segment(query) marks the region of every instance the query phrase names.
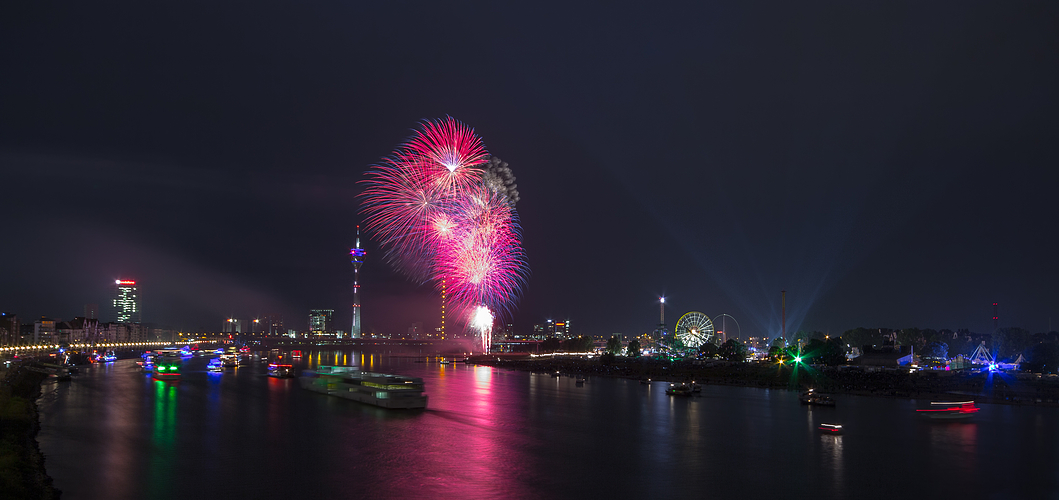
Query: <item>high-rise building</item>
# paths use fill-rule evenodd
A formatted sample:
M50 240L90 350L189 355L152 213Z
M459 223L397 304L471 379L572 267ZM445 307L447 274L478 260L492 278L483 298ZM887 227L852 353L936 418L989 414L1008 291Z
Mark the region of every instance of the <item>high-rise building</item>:
M366 252L360 247L359 230L359 224L357 227L356 246L350 251L351 258L351 262L354 268L353 297L353 320L351 332L351 337L357 339L361 338L362 334L361 313L361 307L359 289L359 269L363 263Z
M333 316L334 310L330 309L314 309L310 311L309 320L309 331L311 336L326 336L333 335Z
M0 346L10 346L19 344L20 334L20 324L17 315L13 313L0 312Z
M236 318L226 318L223 324L223 333L232 333L239 334L243 333L244 329L244 320Z
M544 325L538 324L534 326L534 336L540 339L547 338L567 339L572 337L571 324L570 320L562 321L555 321L548 319Z
M141 323L141 310L136 280L122 280L120 279L115 281L116 292L113 301L113 306L115 309L117 323Z
M99 308L98 304L84 304L84 319L97 320L99 319Z
M260 330L265 336L280 336L284 335L288 332L284 327L283 319L281 314L271 313L262 316Z
M39 320L35 321L34 325L33 342L35 344L51 344L58 342L57 329L57 320L45 317L42 316Z

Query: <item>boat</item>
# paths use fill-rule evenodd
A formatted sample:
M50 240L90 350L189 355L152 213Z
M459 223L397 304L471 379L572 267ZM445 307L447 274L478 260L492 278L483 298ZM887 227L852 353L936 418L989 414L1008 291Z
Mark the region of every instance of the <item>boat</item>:
M553 373L552 372L551 377L557 378L561 376L560 372L558 371L557 371Z
M816 406L824 406L833 407L835 406L835 402L829 395L821 393L817 393L814 389L810 389L802 393L799 397L800 402L805 405Z
M291 355L293 359L301 359L302 357L302 352L299 350L296 350L292 351Z
M207 370L211 372L222 372L224 368L223 363L220 358L214 358L210 359L207 365Z
M822 433L834 435L841 434L843 430L842 425L836 424L822 423L818 428Z
M223 367L233 367L237 366L238 362L238 354L225 353L227 354L223 354L218 358Z
M585 384L586 380L583 376L578 376L575 381L575 385L578 386L582 386Z
M701 393L702 391L702 387L701 385L694 382L692 382L691 386L693 394L694 393Z
M976 407L974 401L964 401L962 402L931 402L931 407L926 409L917 409L916 413L934 420L957 420L971 418L981 409Z
M651 379L649 378L647 379L641 379L639 384L648 385L651 383Z
M67 381L71 380L71 370L66 366L48 363L43 363L38 367L30 367L31 371L36 371L42 373L46 373L49 379L60 381Z
M274 363L270 363L268 367L268 374L270 377L281 378L293 378L295 375L293 365L289 364Z
M108 349L104 354L100 356L100 362L109 362L116 361L117 357L114 351Z
M665 391L667 395L676 396L690 396L693 394L692 387L686 384L679 384L679 385L671 383L669 387Z
M152 372L152 378L159 380L179 380L181 377L181 364L179 360L163 359L156 363L155 368Z
M315 371L305 371L298 381L302 388L315 392L339 397L390 409L413 409L426 408L428 396L423 393L424 387L422 379L398 375L364 372L355 367L335 366L321 366Z

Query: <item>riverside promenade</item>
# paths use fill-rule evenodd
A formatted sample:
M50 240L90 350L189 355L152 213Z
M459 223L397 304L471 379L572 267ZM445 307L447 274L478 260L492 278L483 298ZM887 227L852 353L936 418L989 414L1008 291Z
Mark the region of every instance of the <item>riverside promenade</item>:
M615 377L647 380L797 390L812 388L825 392L882 397L948 399L970 397L981 403L1059 406L1059 379L1046 377L1024 380L1011 373L998 372L921 370L910 374L909 369L867 369L857 366L820 367L801 364L796 365L759 362L733 363L722 361L670 361L665 359L616 357L611 363L605 363L599 358L559 355L551 357L505 356L480 355L469 359L472 363L525 371L571 375Z

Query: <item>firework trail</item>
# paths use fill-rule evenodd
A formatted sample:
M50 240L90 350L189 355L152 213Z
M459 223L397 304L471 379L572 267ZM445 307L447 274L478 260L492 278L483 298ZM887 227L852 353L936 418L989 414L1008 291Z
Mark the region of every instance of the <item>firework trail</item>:
M365 228L379 241L387 262L417 282L446 283L450 310L480 333L487 350L491 329L483 330L473 326L485 308L491 326L494 311L509 313L520 294L528 273L515 204L520 199L514 177L507 163L488 154L481 140L470 127L449 117L436 121L425 120L411 138L367 172L361 207Z
M494 317L491 311L485 306L478 306L474 311L471 317L470 326L477 332L481 342L481 346L484 352L488 352L492 342L492 329Z

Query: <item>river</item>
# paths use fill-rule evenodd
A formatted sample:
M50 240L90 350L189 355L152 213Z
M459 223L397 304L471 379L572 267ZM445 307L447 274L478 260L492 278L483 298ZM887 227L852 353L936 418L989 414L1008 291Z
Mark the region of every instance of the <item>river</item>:
M954 495L964 498L1059 498L1059 409L985 404L972 421L946 422L921 421L913 411L927 402L838 395L836 408L802 407L795 392L709 385L693 399L666 396L664 383L642 384L634 380L591 378L581 387L571 378L460 364L439 364L396 355L327 351L311 353L299 362L302 368L323 364L344 364L423 378L429 399L428 410L387 410L300 389L296 380L268 378L264 362L256 362L218 374L205 371L206 358L188 359L180 382L155 382L130 359L86 368L70 382L45 384L39 403L41 415L40 447L47 457L46 468L65 499L174 499L211 497L268 499L421 498L453 495L468 498L779 498L935 498ZM821 435L819 423L841 423L846 431L841 436Z

